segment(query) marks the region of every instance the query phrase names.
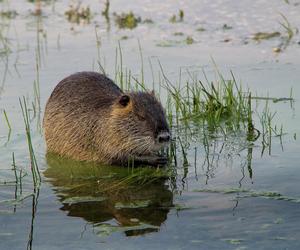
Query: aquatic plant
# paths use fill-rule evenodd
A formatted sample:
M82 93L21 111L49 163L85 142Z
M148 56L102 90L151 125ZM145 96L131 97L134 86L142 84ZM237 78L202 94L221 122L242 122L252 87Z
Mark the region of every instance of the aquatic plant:
M80 3L76 6L70 5L70 9L65 12L65 16L66 16L69 22L78 24L81 22L85 23L89 23L91 19L92 15L89 6L85 7L82 7Z
M132 29L136 27L142 21L140 17L134 15L133 12L130 11L129 13L123 13L119 14L115 13L113 14L115 19L115 22L120 29L129 28L127 29Z
M298 32L298 30L293 28L291 24L288 20L286 16L281 13L279 13L282 18L282 19L283 20L278 23L283 27L286 32L287 36L287 40L289 41L293 38L294 34Z
M23 99L19 98L19 103L21 108L23 119L24 122L26 135L28 148L29 149L29 153L31 164L31 170L34 186L39 186L39 185L41 181L41 177L33 147L32 140L30 124L29 115L28 111L27 104L25 97L21 98Z
M282 34L279 32L258 32L253 35L253 40L258 41L270 39L276 37L278 37Z
M9 131L11 131L11 127L7 114L5 110L3 110L3 112L7 126L8 126Z
M190 36L187 36L186 39L186 44L188 44L189 45L194 43L194 39Z
M169 21L170 23L183 22L184 18L184 11L180 9L178 15L179 16L175 15L175 14L170 17Z
M225 23L224 25L223 23L222 29L225 30L229 30L233 29L233 27Z
M102 15L107 19L105 20L109 20L109 13L110 1L108 0L106 0L105 4L105 8L102 12Z
M217 69L218 81L213 83L208 81L205 72L203 72L206 82L206 84L201 81L194 78L190 75L192 82L188 81L184 86L176 86L170 82L165 74L161 65L160 64L162 73L165 79L165 83L164 86L168 92L170 104L167 106L172 106L174 114L172 115L175 119L176 125L179 126L182 124L188 125L192 121L198 123L202 126L203 122L207 125L210 130L215 130L220 129L224 134L226 130L236 131L242 127L247 128L251 109L249 101L250 95L250 91L244 91L242 87L238 85L232 72L231 73L232 79L228 80L225 80L221 73Z
M0 17L3 18L11 19L15 18L18 14L15 10L8 10L4 11L5 10L1 11L0 12Z

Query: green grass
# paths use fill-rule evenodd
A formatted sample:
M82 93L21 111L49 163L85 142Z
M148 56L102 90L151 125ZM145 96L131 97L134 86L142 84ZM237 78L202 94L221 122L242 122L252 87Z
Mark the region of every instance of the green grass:
M126 28L128 29L132 29L136 28L138 24L142 21L140 17L135 15L134 13L130 11L131 12L126 13L122 13L120 14L114 13L115 22L117 26L121 29L125 29Z
M3 110L3 112L7 126L9 130L10 131L11 131L11 127L7 114L5 110Z
M180 85L176 86L169 81L165 74L161 65L160 64L165 81L164 87L168 93L167 112L171 124L175 124L177 127L183 124L188 126L191 122L194 124L203 125L212 131L220 130L221 132L226 133L230 131L235 131L241 128L247 128L252 123L251 98L251 94L248 90L246 91L240 86L238 85L232 72L231 73L231 80L225 80L221 73L217 70L218 81L212 83L207 78L206 74L204 72L205 83L200 80L194 79L191 76L192 81L186 81L186 84L182 86Z
M293 103L292 90L289 98L275 98L254 96L249 89L243 88L241 83L238 83L232 71L227 80L221 72L212 58L215 77L214 81L210 80L204 71L202 73L202 79L200 79L187 70L187 76L183 81L182 72L179 72L179 80L176 82L170 80L164 71L163 67L158 60L159 71L155 80L154 68L150 59L149 63L152 77L152 89L155 90L154 81L160 89L165 89L161 95L161 90L157 93L158 99L162 100L165 109L168 122L171 128L174 140L169 149L168 154L173 164L177 165L177 153L180 152L180 156L185 166L189 165L187 156L189 149L188 141L203 138L203 144L209 144L209 142L221 136L225 140L229 137L243 137L245 141L251 143L258 140L262 147L262 155L265 151L271 154L272 137L277 137L281 138L283 134L283 128L274 125L274 117L276 113L270 111L269 107L265 108L258 112L256 111L258 102L266 105L270 101L276 103L282 101L289 101ZM124 66L121 42L119 42L119 46L116 50L115 75L115 81L123 90L128 91L136 90L141 91L149 91L145 82L145 77L142 50L139 43L139 47L141 62L141 70L136 77ZM251 166L247 168L251 171Z
M102 10L102 15L107 19L105 20L109 20L109 13L110 1L108 0L106 0L105 5L105 7L103 11Z
M170 17L169 22L172 23L183 22L184 20L184 11L180 9L177 16L176 14L175 16L175 14Z
M25 97L21 98L23 99L19 98L19 102L21 109L24 123L25 127L25 131L27 140L27 142L29 153L31 165L31 170L34 186L39 186L39 185L41 181L41 177L36 158L33 147L32 140L30 124L29 115L28 111L27 104Z
M8 128L7 142L3 145L7 145L7 144L10 140L12 130L11 125L6 112L4 109L3 112L6 124Z
M279 13L282 19L283 20L278 23L283 27L286 32L288 41L290 41L293 37L295 34L294 29L291 24L288 20L286 16L281 13Z

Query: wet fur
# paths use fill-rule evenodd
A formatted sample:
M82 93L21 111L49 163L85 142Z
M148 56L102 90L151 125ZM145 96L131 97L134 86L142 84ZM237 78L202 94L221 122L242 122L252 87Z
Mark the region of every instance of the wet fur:
M108 164L126 164L130 158L149 157L154 156L159 147L156 141L156 137L159 132L169 130L162 107L153 94L142 92L136 92L126 93L130 98L129 103L124 107L118 102L124 94L120 88L112 81L103 75L93 72L81 72L72 75L64 79L56 86L47 103L46 106L43 124L45 133L45 137L48 151L64 155L77 160L86 161L95 161Z

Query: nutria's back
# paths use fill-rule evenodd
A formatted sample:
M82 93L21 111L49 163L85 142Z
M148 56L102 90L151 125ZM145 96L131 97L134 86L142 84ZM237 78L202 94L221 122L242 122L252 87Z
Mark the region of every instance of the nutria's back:
M59 113L63 111L69 111L76 108L94 108L96 109L102 106L106 108L112 104L116 98L122 95L121 89L108 78L103 75L93 72L80 72L72 75L64 79L56 86L49 99L47 105L51 105L55 104L60 105L63 109L60 108L55 110Z
M170 139L169 130L162 107L153 94L142 92L123 93L121 89L111 80L103 75L93 72L81 72L72 75L61 81L55 88L46 105L44 120L45 137L48 151L57 153L61 155L65 155L78 160L97 161L104 163L122 163L127 162L129 158L134 158L146 163L155 160L161 161L162 159L155 156L155 152Z

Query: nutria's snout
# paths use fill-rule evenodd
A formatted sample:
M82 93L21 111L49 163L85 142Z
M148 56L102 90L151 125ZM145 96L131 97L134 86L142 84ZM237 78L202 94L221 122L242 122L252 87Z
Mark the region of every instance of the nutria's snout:
M160 132L157 137L157 139L158 143L165 144L169 143L170 139L170 133L167 131L163 131L165 132Z

